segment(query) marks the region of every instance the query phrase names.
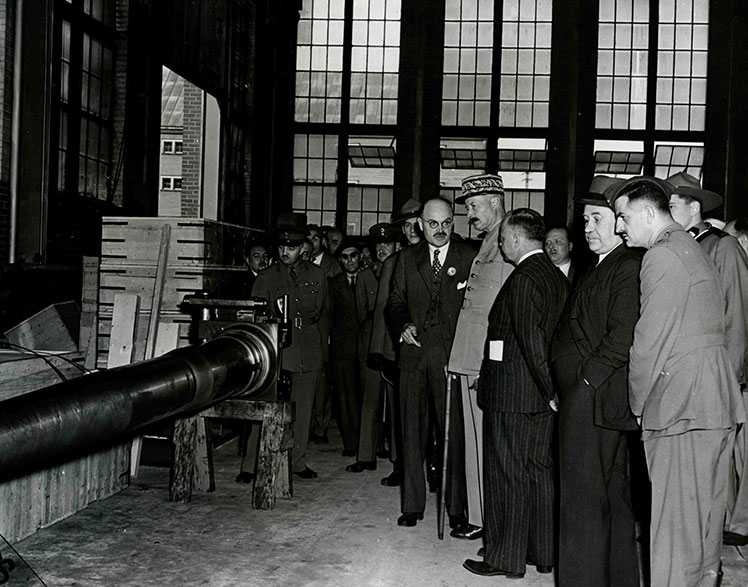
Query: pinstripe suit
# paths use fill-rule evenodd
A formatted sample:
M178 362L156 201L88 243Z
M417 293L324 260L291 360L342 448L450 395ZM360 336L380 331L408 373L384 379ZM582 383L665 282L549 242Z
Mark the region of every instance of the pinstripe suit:
M549 360L550 343L570 292L569 281L539 249L521 261L502 287L490 311L487 338L479 384L478 403L484 411L484 492L485 564L513 573L524 573L526 558L537 565L552 566L554 561L554 538L553 515L554 496L551 446L554 418L549 403L554 397ZM503 356L491 355L497 341L503 341Z

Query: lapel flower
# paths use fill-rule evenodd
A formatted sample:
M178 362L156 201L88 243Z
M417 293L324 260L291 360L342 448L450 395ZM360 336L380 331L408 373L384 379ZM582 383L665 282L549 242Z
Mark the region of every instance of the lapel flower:
M449 267L447 271L447 275L451 277L455 275L456 274L456 270L455 267Z

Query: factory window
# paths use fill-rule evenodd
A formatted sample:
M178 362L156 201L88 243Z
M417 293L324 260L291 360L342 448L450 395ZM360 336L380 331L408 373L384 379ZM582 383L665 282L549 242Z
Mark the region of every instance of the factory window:
M183 150L183 141L179 140L162 140L162 154L182 154Z
M350 122L354 124L396 124L397 104L400 33L400 0L353 0L352 30Z
M370 227L377 223L389 221L392 210L394 174L394 160L396 145L393 136L351 136L348 143L348 174L346 230L349 235L366 235Z
M56 164L52 169L57 192L74 193L89 197L110 201L112 196L110 177L112 128L112 94L114 71L113 60L112 31L105 26L113 23L113 0L79 0L72 2L57 1L56 11L59 15L55 36L54 101L52 130Z
M709 0L611 0L600 0L599 18L595 148L594 159L595 172L623 177L644 174L666 177L683 169L700 178L703 161L706 106L707 61L709 25Z
M491 73L493 61L494 27L494 7L492 2L473 0L447 0L445 7L445 40L442 115L442 124L458 126L486 126L490 125Z
M321 225L331 225L335 223L336 201L337 188L336 184L338 147L338 137L334 135L296 135L294 141L294 177L292 203L294 211L307 213L307 222Z
M161 190L168 191L182 190L182 177L175 177L161 176Z
M551 35L552 0L504 0L503 4L500 107L499 123L501 127L547 127L550 95Z

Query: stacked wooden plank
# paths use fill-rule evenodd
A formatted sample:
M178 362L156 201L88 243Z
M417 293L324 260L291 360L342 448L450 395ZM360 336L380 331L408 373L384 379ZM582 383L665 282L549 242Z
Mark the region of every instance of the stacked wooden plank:
M160 217L155 218L105 217L102 224L102 247L99 277L98 367L106 367L106 357L109 346L114 298L117 293L139 294L140 300L133 361L141 360L144 356L159 253L159 245L164 225L171 227L165 282L158 322L179 324L179 346L188 344L189 316L181 311L179 307L185 295L204 289L215 295L222 295L226 286L240 272L246 271L244 263L244 246L250 235L250 228L203 219Z

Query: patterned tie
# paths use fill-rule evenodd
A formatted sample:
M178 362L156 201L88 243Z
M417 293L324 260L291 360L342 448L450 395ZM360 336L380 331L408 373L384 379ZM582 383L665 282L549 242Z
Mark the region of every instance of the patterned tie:
M435 249L434 252L434 256L432 266L432 268L434 275L438 275L438 274L442 267L442 265L439 259L439 255L440 249Z

